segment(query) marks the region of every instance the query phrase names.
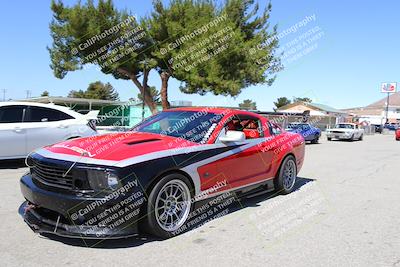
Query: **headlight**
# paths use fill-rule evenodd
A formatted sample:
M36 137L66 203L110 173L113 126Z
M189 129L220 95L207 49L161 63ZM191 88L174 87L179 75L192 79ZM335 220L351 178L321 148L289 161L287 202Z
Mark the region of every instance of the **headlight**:
M92 189L97 190L112 189L113 190L118 188L119 186L119 180L117 175L113 172L109 170L88 170L88 178L90 186Z

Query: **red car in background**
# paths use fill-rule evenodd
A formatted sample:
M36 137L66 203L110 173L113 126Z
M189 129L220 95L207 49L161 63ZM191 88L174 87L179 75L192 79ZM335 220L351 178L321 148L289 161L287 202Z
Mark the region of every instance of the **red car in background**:
M400 127L398 127L395 132L395 137L397 141L400 141Z
M195 206L202 200L211 198L229 192L234 192L240 197L254 191L277 190L285 195L293 190L297 175L303 164L305 145L304 139L300 134L286 132L263 116L246 111L218 108L180 108L161 112L145 120L128 132L76 139L42 148L31 154L27 160L30 171L21 178L21 191L26 200L20 208L20 212L27 224L36 232L83 238L114 238L125 237L136 234L142 230L163 238L173 236L188 221Z

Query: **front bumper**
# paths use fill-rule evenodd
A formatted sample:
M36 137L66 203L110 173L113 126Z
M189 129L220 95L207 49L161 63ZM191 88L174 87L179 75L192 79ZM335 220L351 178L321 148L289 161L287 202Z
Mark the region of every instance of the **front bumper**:
M99 239L122 238L133 236L138 234L138 224L140 209L144 202L144 198L139 201L134 199L128 202L126 196L118 197L112 199L101 197L95 197L81 196L45 190L36 185L28 173L21 178L20 185L22 193L26 200L19 208L19 212L25 221L34 232L41 233L48 233L66 237L93 239ZM92 205L95 203L103 203L103 205ZM95 208L89 212L88 207ZM84 214L83 214L82 210L88 213Z
M336 139L344 140L348 140L352 138L352 135L341 134L339 133L340 134L336 133L328 133L325 135L329 138Z

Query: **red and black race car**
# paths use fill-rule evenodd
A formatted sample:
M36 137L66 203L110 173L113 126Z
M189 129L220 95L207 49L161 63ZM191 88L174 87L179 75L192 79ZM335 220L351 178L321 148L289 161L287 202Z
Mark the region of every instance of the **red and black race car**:
M50 233L63 236L85 238L119 238L137 234L143 230L160 237L169 237L181 232L180 230L191 217L191 213L199 202L233 191L239 197L256 190L278 190L285 195L293 190L297 175L303 163L305 143L301 135L284 131L272 121L254 113L237 110L218 108L180 108L161 112L145 120L130 131L71 140L46 147L31 153L26 162L31 169L22 177L20 182L22 193L26 200L21 206L19 212L30 227L37 233Z
M395 137L397 141L400 141L400 126L396 129L395 133Z

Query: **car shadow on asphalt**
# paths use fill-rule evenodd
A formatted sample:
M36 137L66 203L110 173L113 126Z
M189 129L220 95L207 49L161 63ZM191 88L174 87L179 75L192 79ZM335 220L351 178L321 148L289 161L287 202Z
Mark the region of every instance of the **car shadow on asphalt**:
M0 169L15 169L24 168L26 167L25 163L25 159L16 159L12 160L0 160Z
M150 242L163 242L164 240L150 236L142 235L121 239L111 239L93 240L74 238L68 238L50 234L42 234L42 237L69 245L81 247L87 247L101 249L115 249L122 248L137 247ZM251 207L256 207L260 206L260 203L267 201L275 197L280 195L278 191L266 192L265 191L252 196L247 197L243 197L233 203L229 208L229 212L223 216L228 216L233 213L240 210ZM298 177L294 186L294 192L298 190L305 185L316 180L310 178ZM189 232L206 224L212 220L207 220L207 222L195 224L183 232Z

